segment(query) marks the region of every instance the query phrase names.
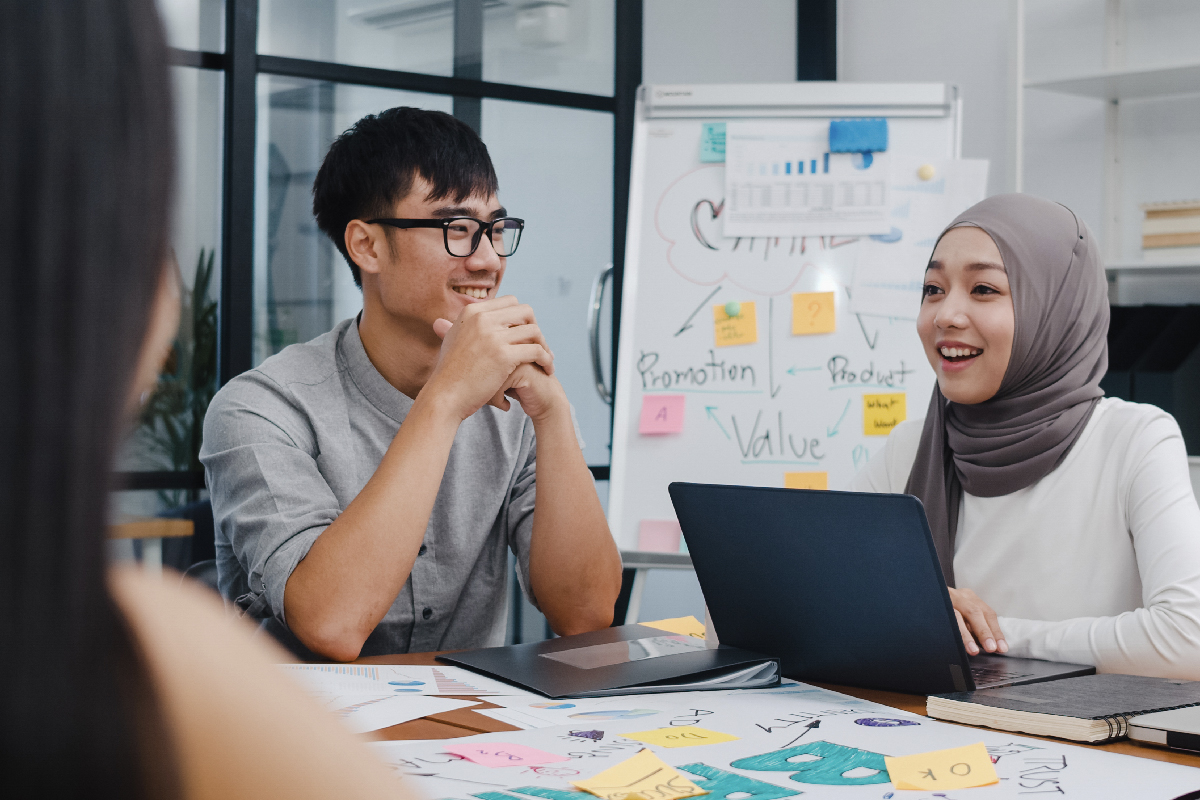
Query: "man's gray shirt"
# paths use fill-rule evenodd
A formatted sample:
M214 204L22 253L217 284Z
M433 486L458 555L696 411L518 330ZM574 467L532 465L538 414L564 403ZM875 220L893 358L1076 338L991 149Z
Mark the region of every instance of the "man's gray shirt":
M374 473L413 403L375 369L364 349L354 318L311 342L291 346L226 384L212 401L205 420L201 461L205 467L214 515L219 583L222 594L285 640L284 587L293 570L318 537L356 497ZM361 655L458 649L503 644L506 627L507 549L516 553L519 580L529 596L528 562L535 501L535 442L532 422L515 402L507 413L486 405L459 426L412 574L380 623L365 642Z

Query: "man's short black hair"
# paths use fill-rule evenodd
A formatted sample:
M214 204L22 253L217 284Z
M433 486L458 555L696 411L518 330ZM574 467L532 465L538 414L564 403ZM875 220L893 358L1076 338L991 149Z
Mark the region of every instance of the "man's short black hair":
M417 173L432 185L430 200L449 198L458 203L474 195L491 196L498 192L498 181L485 144L467 124L444 112L399 106L361 119L333 142L319 170L313 186L313 210L318 226L333 242L349 265L356 283L361 288L361 272L346 250L344 232L350 220L390 216L392 205L409 193Z

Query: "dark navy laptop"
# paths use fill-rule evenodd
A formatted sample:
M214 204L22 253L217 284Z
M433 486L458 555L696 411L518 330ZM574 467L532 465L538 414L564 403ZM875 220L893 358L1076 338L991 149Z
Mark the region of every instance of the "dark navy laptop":
M967 657L921 502L913 496L673 483L668 488L719 640L725 644L780 657L784 677L928 695L1038 682L1095 673L1095 667L999 656Z

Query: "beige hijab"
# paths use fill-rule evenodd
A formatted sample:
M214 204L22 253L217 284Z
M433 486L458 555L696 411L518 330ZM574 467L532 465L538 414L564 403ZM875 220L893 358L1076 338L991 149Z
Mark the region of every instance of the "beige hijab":
M1006 495L1036 483L1060 464L1084 429L1102 393L1099 384L1107 369L1107 334L1109 319L1107 284L1096 241L1085 225L1066 206L1024 194L993 195L962 213L946 230L960 226L976 226L990 235L1002 256L1013 298L1015 325L1010 362L996 396L982 403L967 405L949 402L935 385L906 492L922 499L946 582L954 587L953 559L956 530L963 491L982 498Z

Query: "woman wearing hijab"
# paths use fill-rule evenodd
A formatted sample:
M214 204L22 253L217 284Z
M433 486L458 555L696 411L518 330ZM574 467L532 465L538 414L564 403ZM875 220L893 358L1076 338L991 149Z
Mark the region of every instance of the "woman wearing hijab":
M0 797L75 798L403 798L403 785L331 716L282 678L273 663L288 659L239 620L228 618L212 593L109 565L105 540L112 461L121 430L134 414L138 397L150 387L176 333L179 310L177 275L167 264L174 139L167 48L153 0L0 0L0 347L0 618Z
M927 269L917 329L937 379L926 418L902 423L852 483L855 490L914 494L923 502L968 653L985 651L1097 666L1100 671L1200 680L1200 513L1190 484L1185 447L1176 420L1156 407L1104 397L1099 382L1107 370L1108 288L1095 239L1085 225L1066 207L1028 195L1012 194L992 197L963 212L941 235Z

